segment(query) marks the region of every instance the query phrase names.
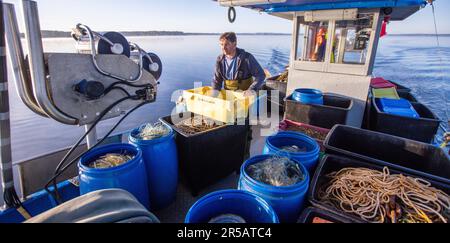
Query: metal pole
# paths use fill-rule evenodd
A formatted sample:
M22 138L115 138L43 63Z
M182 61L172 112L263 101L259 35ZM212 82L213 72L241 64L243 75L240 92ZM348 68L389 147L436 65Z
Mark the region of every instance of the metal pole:
M24 56L17 19L14 5L5 3L3 6L4 12L5 36L8 60L9 66L15 81L17 91L19 96L24 104L31 110L37 114L46 117L48 117L39 106L34 97L31 81L31 77L27 71L28 69Z
M94 129L88 134L87 139L86 137L88 149L92 148L97 142L98 141L97 132L96 128L92 128ZM86 132L90 130L88 129L91 129L92 125L90 124L84 126Z
M0 16L1 14L0 23L0 153L1 179L2 195L4 200L6 201L5 195L7 191L15 190L14 189L13 166L12 162L11 141L10 118L9 107L8 78L6 64L6 59L5 36L4 25L3 4L1 0L0 1ZM10 204L5 206L11 206Z
M39 106L48 116L61 123L71 125L77 125L78 121L74 118L68 116L57 109L53 104L49 97L46 82L44 57L42 39L37 4L35 1L27 0L22 0L22 6L24 18L26 39L28 52L29 66L34 92L35 98Z

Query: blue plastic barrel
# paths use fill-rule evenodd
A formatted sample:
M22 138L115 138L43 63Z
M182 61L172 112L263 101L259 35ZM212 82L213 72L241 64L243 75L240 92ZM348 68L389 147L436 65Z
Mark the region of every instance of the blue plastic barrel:
M246 223L279 223L278 217L272 207L268 203L258 196L241 190L225 190L212 193L202 198L193 205L186 216L185 223L206 223L213 222L217 223L234 222L241 222L242 218Z
M142 151L148 180L148 185L151 201L152 209L158 210L166 207L173 203L176 197L178 181L178 161L177 148L175 140L175 133L172 128L164 124L170 132L163 137L151 140L143 140L138 138L139 128L132 131L129 137L129 142L134 145L139 147Z
M299 164L300 169L305 176L304 180L292 186L281 187L277 187L257 181L250 177L247 172L247 168L252 165L266 160L274 156L272 155L261 155L252 158L245 162L241 169L241 175L239 183L239 189L250 192L262 198L269 203L278 215L280 222L285 223L295 223L298 219L304 207L304 203L309 189L310 178L309 173L303 165L294 159L290 159Z
M135 146L128 144L112 144L94 149L83 156L78 163L79 170L80 190L80 194L84 195L91 192L99 190L116 188L126 190L136 197L141 204L150 209L150 203L147 182L147 176L145 172L145 166L142 157L142 153L140 149ZM100 157L112 153L122 154L124 152L135 157L133 159L121 165L112 168L102 169L90 168L89 164Z
M267 138L265 147L262 154L273 154L283 156L298 161L307 168L310 173L312 173L318 162L320 154L320 147L318 143L312 138L302 133L296 132L291 132L280 132L273 136ZM307 152L290 152L282 150L282 148L287 146L296 146L300 148L305 148Z
M322 91L314 89L299 89L295 90L292 96L292 99L301 103L308 104L315 104L322 105L324 104L323 95Z

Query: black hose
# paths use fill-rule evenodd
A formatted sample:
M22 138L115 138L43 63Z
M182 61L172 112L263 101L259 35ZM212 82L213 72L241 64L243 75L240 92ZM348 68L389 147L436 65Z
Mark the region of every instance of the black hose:
M85 152L81 154L71 161L65 166L62 168L63 163L60 163L60 165L58 165L59 169L46 185L46 191L60 204L59 195L57 187L57 184L54 184L54 188L55 194L51 193L48 187L52 182L56 182L57 178L82 157L96 147L104 142L119 125L132 113L144 105L150 103L146 101L138 105L127 113L124 117L122 117L110 131L98 142L91 148ZM88 135L95 126L93 125L90 130L90 131L87 131L84 137ZM81 141L85 139L83 138L82 137ZM75 145L74 148L76 148Z
M115 90L119 90L121 91L128 96L132 96L131 95L128 91L121 87L113 87L111 86L106 89L105 90L104 95L106 95L110 93L111 91Z
M136 88L142 88L147 87L150 85L148 84L140 84L142 85L134 84L129 82L123 81L119 81L117 82L116 82L110 85L106 90L116 86L117 85L125 85Z
M75 150L96 126L114 107L123 102L130 99L137 98L137 96L129 96L121 99L117 101L105 109L94 122L89 130L77 141L63 158L58 165L55 170L55 175L58 174L61 168L67 160L70 155L72 155ZM51 180L45 185L45 190L50 194L52 194L49 189L50 183L51 185L52 183L55 188L55 198L57 202L60 202L60 195L58 194L57 187L57 183L56 178Z

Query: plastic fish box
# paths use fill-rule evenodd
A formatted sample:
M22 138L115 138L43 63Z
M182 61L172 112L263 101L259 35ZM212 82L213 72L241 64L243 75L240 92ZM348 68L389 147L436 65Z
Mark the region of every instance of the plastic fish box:
M398 93L400 98L405 99L411 102L416 102L417 104L418 100L414 95L407 91L401 90L397 90L397 94Z
M324 105L312 104L304 104L296 101L289 97L286 100L286 106L285 119L328 129L331 129L334 125L339 124L347 124L347 117L349 112L353 107L353 100L349 98L336 95L326 94L323 96L324 101Z
M324 144L327 154L334 154L341 155L376 164L383 165L389 164L393 168L407 172L411 174L450 184L450 158L444 150L433 145L386 134L342 125L336 125L329 134Z
M187 134L175 126L178 119L182 120L189 119L195 115L191 113L184 113L174 116L168 116L160 119L160 121L172 127L176 132L176 141L178 153L180 172L182 179L186 182L192 193L195 197L203 189L216 183L234 172L239 171L241 166L245 160L245 155L248 144L248 138L249 126L245 125L223 125L211 130L199 133L193 135Z
M268 103L271 105L268 108L268 112L271 112L273 106L279 106L280 115L283 116L284 114L285 101L287 90L287 82L281 82L276 80L281 76L279 75L270 78L266 80L266 84L264 85L264 89L267 90ZM272 97L272 93L270 93L274 91L279 91L279 99Z
M396 99L400 99L400 98L395 88L383 88L379 89L372 89L372 93L373 97L378 98L387 98Z
M437 116L426 106L420 103L416 103L412 102L411 104L413 108L418 114L419 118L406 117L394 114L390 114L382 111L378 105L375 98L372 102L373 108L371 130L377 131L426 143L431 143L434 139L439 129L440 123L441 122Z
M429 178L425 178L394 167L390 164L386 163L372 163L355 159L332 155L327 155L322 159L314 176L311 185L309 196L310 201L315 207L334 212L340 216L345 218L349 218L353 221L358 222L368 222L357 216L343 211L330 205L325 204L320 200L319 195L320 191L324 189L329 180L327 177L330 173L339 171L345 168L365 168L382 171L384 167L388 167L391 174L402 174L406 176L423 179L431 183L431 186L436 188L450 195L450 184L443 183Z
M280 130L283 131L294 131L303 133L316 140L320 146L321 147L321 151L325 151L325 148L323 144L325 140L325 139L330 131L331 130L327 129L306 124L301 123L288 120L285 120L280 123Z
M377 78L373 78L371 81L371 87L374 88L378 89L381 88L396 88L396 86L392 83L384 79L384 78L379 77Z
M379 99L376 99L376 104L380 109L383 112L389 114L401 116L406 117L416 118L420 118L419 114L417 112L413 107L409 101L405 99L394 99L383 98Z
M387 80L396 86L397 91L406 92L410 93L412 90L409 88L408 88L405 86L399 84L390 80Z
M268 91L277 90L280 92L280 101L284 101L285 96L286 98L287 90L287 82L282 82L277 80L277 78L281 75L277 75L279 76L272 77L266 80L266 82L265 86Z
M250 110L256 108L252 105L257 103L257 97L255 96L245 97L243 92L237 92L222 90L217 98L211 96L213 89L212 87L203 87L195 89L183 91L183 98L186 103L187 111L208 117L214 120L230 124L239 119L246 119L249 115Z

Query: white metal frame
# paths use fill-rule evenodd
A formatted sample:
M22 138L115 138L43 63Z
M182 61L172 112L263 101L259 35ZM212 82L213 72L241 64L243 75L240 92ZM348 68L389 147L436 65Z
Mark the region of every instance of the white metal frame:
M294 21L293 39L291 61L295 70L315 71L320 72L336 73L356 75L366 76L372 74L375 57L374 53L377 51L378 41L381 29L381 24L383 20L379 9L370 9L368 10L360 10L360 13L370 13L374 14L374 18L370 40L365 64L349 64L331 63L331 54L333 41L327 41L327 44L324 62L314 62L297 60L297 51L301 41L298 35L303 22L302 20L306 12L296 12L294 15ZM336 20L329 20L328 30L329 34L329 40L335 40ZM304 55L307 45L306 41L303 41L303 46L302 55ZM304 27L306 31L308 27ZM306 32L305 37L306 39Z
M383 19L380 9L358 9L359 13L374 13L374 18L370 40L367 52L366 60L364 64L345 64L331 63L331 54L333 46L333 41L327 41L327 44L324 62L314 62L297 60L298 45L306 45L305 41L299 38L299 32L304 22L305 12L298 12L294 13L293 24L293 33L290 68L289 73L287 93L290 94L297 88L311 88L318 89L326 93L332 93L351 98L354 102L353 108L349 113L348 119L346 124L357 127L361 126L365 111L376 53ZM328 11L325 13L309 14L308 18L313 20L322 21L328 21L329 40L334 40L336 25L336 21L343 20L348 20L352 16L356 19L352 14L354 10L349 9L347 10L338 10ZM304 47L301 54L307 49Z

